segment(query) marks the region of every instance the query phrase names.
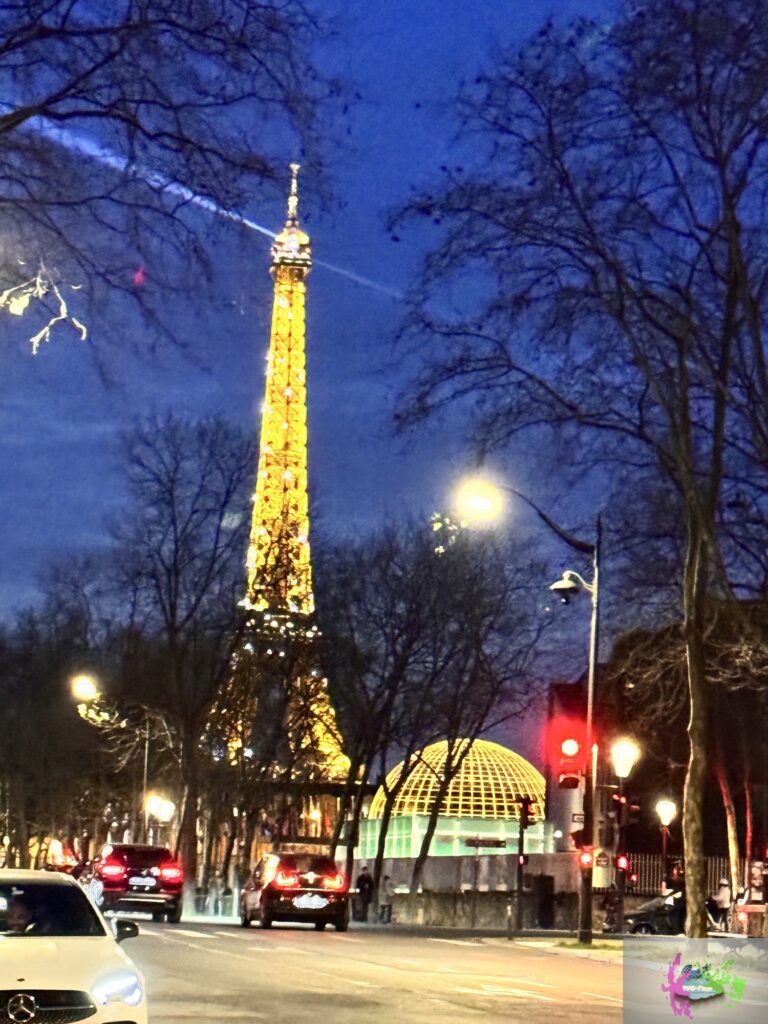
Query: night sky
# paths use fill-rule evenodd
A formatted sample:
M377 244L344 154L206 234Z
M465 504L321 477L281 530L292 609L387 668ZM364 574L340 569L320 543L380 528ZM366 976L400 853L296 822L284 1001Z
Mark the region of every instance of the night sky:
M220 254L214 300L206 316L194 319L180 306L177 318L189 334L190 358L166 348L156 357L137 326L136 348L147 351L144 359L122 352L110 340L110 322L90 319L91 341L79 343L65 328L33 359L22 331L4 317L4 372L0 379L0 484L2 488L0 606L4 614L35 599L37 576L52 558L106 541L105 516L119 514L121 499L117 470L117 435L137 414L170 409L196 417L221 412L242 425L257 430L270 312L269 239L233 226L210 225ZM344 12L341 37L324 46L320 57L325 68L355 81L364 98L341 127L349 145L329 162L337 201L324 211L306 202L301 213L313 240L314 255L376 281L396 293L405 289L421 255L416 241L392 242L385 229L385 212L432 179L446 156L452 125L446 107L463 75L473 75L495 45L526 38L549 15L595 14L596 3L546 0L385 0L379 2L324 0L323 8ZM445 504L450 484L463 465L461 436L443 423L406 442L391 433L392 402L403 372L393 359L392 339L403 308L397 297L353 282L317 266L309 279L308 359L311 475L316 503L316 532L346 534L365 531L385 518L425 512ZM284 218L284 204L271 197L246 211L256 220L278 231ZM104 382L91 349L97 348L110 381ZM200 212L201 229L207 231L211 215ZM146 287L152 288L152 266L148 266Z

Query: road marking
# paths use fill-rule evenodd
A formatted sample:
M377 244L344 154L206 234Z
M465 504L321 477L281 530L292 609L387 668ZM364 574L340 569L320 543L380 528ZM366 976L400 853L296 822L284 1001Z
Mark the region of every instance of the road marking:
M476 948L481 946L483 942L443 938L429 938L429 941L439 942L456 945L469 946Z
M601 999L618 1003L623 1003L623 999L604 995L583 991L579 994L591 997Z
M179 935L201 939L209 939L212 937L212 933L208 932L202 932L178 928L174 928L173 933L175 935ZM161 934L160 932L152 934ZM165 932L161 933L165 935Z
M371 988L379 988L379 986L367 981L351 979L346 979L342 978L341 981L345 983L362 987Z
M525 979L514 979L519 984L528 985L532 986L545 988L550 989L558 989L562 986Z
M364 940L358 937L353 937L341 935L337 935L335 938L335 941L341 941L359 943L363 942Z
M479 997L512 997L522 999L535 1000L549 1002L557 1002L557 1000L551 997L521 989L501 987L497 987L484 985L481 989L466 987L455 987L452 991L464 994L469 994Z
M311 951L293 947L283 946L274 947L276 951L289 952L293 954L304 955L312 955Z
M232 938L238 932L233 928L228 931L218 930L213 932L214 935L221 936L227 938Z

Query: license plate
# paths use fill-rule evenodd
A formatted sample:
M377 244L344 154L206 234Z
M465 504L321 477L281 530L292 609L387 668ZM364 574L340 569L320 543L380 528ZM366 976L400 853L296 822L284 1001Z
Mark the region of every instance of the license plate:
M156 882L154 878L140 877L133 877L129 879L129 883L131 886L147 888L152 888L156 886Z
M305 894L294 898L293 905L298 909L317 910L325 908L328 904L328 900L318 895L312 894Z

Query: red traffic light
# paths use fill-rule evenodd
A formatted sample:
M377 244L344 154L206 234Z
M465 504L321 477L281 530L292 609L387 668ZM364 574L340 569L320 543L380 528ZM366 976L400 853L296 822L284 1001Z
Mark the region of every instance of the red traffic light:
M561 754L566 757L573 758L577 757L580 751L581 747L579 740L574 737L566 737L561 741L560 748Z
M629 857L625 854L618 854L615 860L615 864L616 868L620 871L627 871L629 868Z
M594 866L594 855L592 849L583 849L579 857L579 861L581 868L590 869Z

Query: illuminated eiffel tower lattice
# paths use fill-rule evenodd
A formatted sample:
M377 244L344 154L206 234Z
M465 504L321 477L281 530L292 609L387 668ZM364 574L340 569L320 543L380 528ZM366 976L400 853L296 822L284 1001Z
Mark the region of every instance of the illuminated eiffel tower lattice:
M298 216L298 164L292 164L286 223L273 242L271 272L275 285L261 429L259 459L247 560L247 586L243 605L249 613L249 631L260 650L275 658L293 655L297 670L296 678L291 680L285 727L295 773L316 779L338 780L346 775L349 763L342 750L335 714L328 695L327 682L319 672L317 650L320 637L315 621L309 534L307 403L305 316L306 282L311 266L310 237L300 228ZM255 701L259 700L258 681L255 677Z

